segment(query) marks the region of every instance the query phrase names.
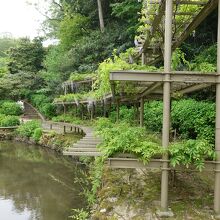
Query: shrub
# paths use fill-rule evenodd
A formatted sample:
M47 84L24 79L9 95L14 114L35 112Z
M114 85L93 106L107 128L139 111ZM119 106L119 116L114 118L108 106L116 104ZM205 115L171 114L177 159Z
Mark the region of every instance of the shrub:
M29 138L33 136L35 131L35 129L40 128L40 122L35 120L31 120L33 121L29 121L21 125L17 130L17 131L20 136Z
M198 139L196 138L207 140L211 143L214 143L214 138L215 116L215 104L210 102L201 101L197 101L192 99L185 99L178 101L173 101L172 104L171 113L172 129L175 129L180 137L184 139L189 138L194 139ZM160 101L153 101L145 104L144 118L146 127L151 130L157 132L161 132L162 128L163 107L163 103Z
M163 149L160 147L160 143L156 136L150 135L144 128L136 127L132 127L128 124L124 122L116 124L111 122L105 118L100 118L96 123L96 130L99 135L103 138L103 142L100 147L104 154L104 155L108 157L120 152L125 153L131 153L135 154L144 162L148 162L154 155L161 154Z
M39 141L43 133L42 128L36 128L34 131L33 136L32 134L33 139L37 142Z
M6 101L7 102L3 102L1 105L0 110L0 114L10 115L14 115L18 116L22 114L22 109L20 105L14 102Z
M50 119L51 118L55 115L55 110L56 110L55 106L51 103L50 97L49 99L46 95L40 94L34 94L36 95L32 95L31 100L32 104L45 116Z
M119 116L120 120L124 121L128 123L132 123L135 119L135 108L133 107L129 108L126 106L122 106L120 107ZM114 112L111 112L109 117L113 122L116 121L117 114L116 111L112 111Z
M201 171L204 167L205 158L206 159L208 159L213 160L215 157L215 153L213 149L213 145L208 142L209 141L203 140L186 140L188 141L184 141L171 144L169 148L170 157L170 161L171 165L175 167L177 165L181 164L187 167L188 168L190 164L196 165L194 166Z
M1 127L5 127L16 126L20 124L19 117L16 116L6 115L1 114L0 117L0 125Z

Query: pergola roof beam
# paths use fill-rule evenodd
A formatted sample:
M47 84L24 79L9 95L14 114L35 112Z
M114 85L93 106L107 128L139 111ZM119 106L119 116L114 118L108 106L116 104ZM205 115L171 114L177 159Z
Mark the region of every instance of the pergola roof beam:
M165 81L164 76L165 74L161 72L153 72L135 71L131 71L127 70L129 71L114 71L110 73L110 80L115 81L130 81L137 82L141 81L150 82L163 82ZM216 83L216 78L217 74L206 74L198 72L197 73L193 72L174 72L170 73L167 74L170 74L170 81L173 82L194 83Z

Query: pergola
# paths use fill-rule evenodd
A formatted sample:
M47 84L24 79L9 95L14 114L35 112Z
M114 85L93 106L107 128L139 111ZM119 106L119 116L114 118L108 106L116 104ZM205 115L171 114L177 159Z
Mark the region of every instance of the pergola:
M187 71L181 72L171 72L171 60L172 50L180 43L173 43L172 22L173 24L173 8L177 1L170 0L162 1L162 5L165 11L165 23L164 27L165 31L164 38L164 72L158 72L128 71L113 71L110 75L110 79L113 85L115 81L136 82L145 83L146 87L143 93L144 96L138 97L141 104L140 119L141 117L141 125L143 125L144 98L156 94L162 94L163 104L163 118L162 141L162 148L168 148L170 141L170 126L171 122L170 117L171 96L173 92L178 92L183 94L188 93L208 87L212 85L216 85L216 117L215 140L216 161L211 162L214 167L215 176L214 197L214 210L218 218L220 218L220 0L200 1L178 1L183 3L202 4L206 5L203 9L203 11L197 15L197 21L192 22L191 26L188 26L188 30L193 30L198 24L198 16L200 21L206 17L218 4L218 30L217 73L210 73L188 72ZM157 167L161 169L161 215L165 216L169 216L168 203L168 174L171 168L169 165L169 158L168 154L164 154L161 161L152 160L149 167ZM185 37L188 33L182 33L182 39L186 38ZM210 163L206 163L206 170L209 170L208 167ZM114 161L112 161L112 166L114 166ZM149 40L144 43L147 45ZM158 12L156 17L160 15ZM124 161L118 161L122 163ZM153 36L151 32L151 36Z

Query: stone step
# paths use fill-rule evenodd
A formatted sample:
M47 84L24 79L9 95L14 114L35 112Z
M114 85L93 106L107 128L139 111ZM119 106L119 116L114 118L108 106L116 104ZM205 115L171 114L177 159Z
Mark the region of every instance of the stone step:
M102 141L102 139L98 137L85 137L87 136L83 137L83 140L87 140L90 141L91 139L91 141L95 140L96 141Z
M96 145L82 145L75 143L77 144L73 144L72 147L73 148L96 148Z
M97 145L101 143L101 141L95 140L87 140L82 139L76 143L85 143L85 144L89 143L93 144L97 144Z
M89 146L89 145L93 146L97 146L98 144L97 143L87 142L81 142L79 141L75 144L80 145Z
M77 156L90 156L97 157L95 156L100 156L104 155L100 152L70 152L66 151L62 153L64 154L62 155Z
M96 148L68 148L68 150L66 151L73 152L101 152Z

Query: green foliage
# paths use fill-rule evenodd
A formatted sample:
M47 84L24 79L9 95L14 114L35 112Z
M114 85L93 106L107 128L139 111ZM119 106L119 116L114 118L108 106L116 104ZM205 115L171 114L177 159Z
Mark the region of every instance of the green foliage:
M190 68L190 64L185 58L185 53L178 48L172 53L172 69L174 70L178 70L182 69L180 70L184 69L184 65L186 69L189 69Z
M33 137L34 133L36 129L41 127L40 124L40 122L35 120L31 120L33 121L29 121L21 125L20 126L17 130L18 134L22 137L26 137L28 138Z
M15 47L17 43L17 40L13 38L5 37L1 38L0 39L0 55L1 59L3 57L7 57L8 55L7 53L8 51L11 47Z
M92 79L96 77L96 74L94 73L74 73L76 72L72 73L71 74L69 78L69 81L80 81L88 79Z
M162 149L160 146L159 142L155 136L148 134L144 128L136 127L132 127L128 124L124 122L116 124L111 122L107 118L102 118L97 121L96 125L96 129L97 133L103 138L103 142L100 146L100 148L106 157L112 156L117 153L131 153L137 155L143 162L147 162L154 156L162 153Z
M125 53L121 53L118 57L114 51L114 56L115 57L106 59L104 62L100 63L99 67L97 71L97 79L95 83L96 95L97 98L100 98L107 94L111 91L110 86L109 76L111 71L118 70L142 70L151 71L155 71L159 70L155 67L151 66L143 66L135 64L130 64L129 62L131 51L129 48ZM124 92L131 93L135 93L136 90L135 90L134 86L130 85L125 85L123 86L122 87L120 83L117 88L117 93Z
M214 139L215 117L215 105L214 103L199 101L192 100L190 99L191 100L186 100L174 101L172 105L172 126L182 138L191 138L195 139L197 138L206 140L210 142L210 143L214 143Z
M125 0L123 1L116 1L116 3L112 3L111 5L112 11L112 15L114 15L117 19L121 19L125 24L127 27L126 33L132 37L133 40L134 34L135 34L137 29L140 24L139 20L140 16L140 13L139 13L141 10L142 4L137 2L136 0Z
M0 57L0 78L7 74L8 74L8 68L7 63L8 65L9 59L6 57Z
M87 220L89 216L89 213L83 209L73 209L71 210L75 213L72 215L68 217L71 218L75 220Z
M0 107L0 114L11 115L13 115L18 116L22 114L22 109L20 105L14 102L8 101L4 102L3 102Z
M129 108L126 106L121 106L120 108L119 115L120 121L123 121L131 124L132 123L135 121L135 114L136 112L134 107ZM112 111L109 116L109 119L113 122L115 122L117 118L117 113L116 111Z
M22 40L21 38L19 42L17 46L18 47L10 48L9 53L10 62L8 64L8 68L11 74L17 73L20 71L32 72L36 72L42 69L42 64L45 53L42 43L42 39L35 38L32 42L28 38L23 38Z
M33 94L35 95L31 95L31 101L36 108L38 108L41 113L48 118L52 118L55 114L56 108L55 110L55 106L51 103L51 99L47 96L43 94Z
M201 171L204 167L205 158L206 159L212 160L216 158L215 157L214 146L207 141L197 139L199 140L190 140L174 143L169 147L170 159L170 161L171 165L175 167L177 165L183 165L187 167L188 168L190 164L191 165L195 165L196 168Z
M207 140L211 143L214 143L214 138L215 116L215 104L208 102L196 101L191 99L187 100L173 101L172 104L171 114L172 120L172 129L175 129L178 135L182 138L191 138L195 139L197 138ZM163 104L161 101L153 101L151 102L145 103L145 110L144 114L145 122L146 127L152 131L161 132L162 128Z
M32 136L35 141L35 142L39 142L40 139L43 133L43 132L42 128L36 128L34 131L33 135Z
M163 108L163 103L160 101L152 101L145 103L144 119L146 127L151 130L157 132L161 132L162 128L162 124Z
M25 72L20 72L16 74L8 74L2 77L0 81L0 98L3 99L10 99L17 100L26 98L29 94L33 93L34 89L35 90L40 88L38 87L42 85L42 80L39 76L39 75L35 73Z
M8 115L0 114L0 125L1 127L5 127L16 126L20 124L20 122L19 117L12 115Z
M84 35L87 34L86 28L87 30L88 26L88 18L86 18L86 17L76 13L70 16L65 16L63 19L60 23L60 27L58 35L61 41L62 46L66 49L70 49L74 42L76 41Z
M215 44L211 46L204 49L195 57L194 62L198 64L201 63L208 63L212 64L216 66L217 62L217 45Z

